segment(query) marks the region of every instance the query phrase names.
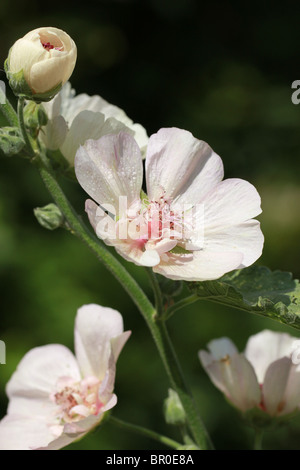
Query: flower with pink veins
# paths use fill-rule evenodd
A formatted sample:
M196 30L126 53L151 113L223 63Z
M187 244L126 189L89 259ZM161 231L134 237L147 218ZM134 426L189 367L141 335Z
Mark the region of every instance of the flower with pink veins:
M243 412L257 408L272 417L279 417L293 413L300 408L300 380L299 339L284 333L279 333L266 330L258 334L250 337L247 343L245 353L239 353L234 344L227 338L222 338L211 341L208 345L209 353L203 350L199 352L200 361L214 384L227 398L232 404Z
M90 304L82 307L78 310L75 325L75 357L69 349L62 345L53 344L32 349L22 359L7 386L7 394L10 399L7 414L0 422L0 450L56 450L66 446L81 437L99 424L107 410L116 405L117 399L113 393L116 362L123 347L130 335L129 331L123 333L123 321L120 313L112 309Z
M168 128L160 130L149 138L146 157L146 174L147 196L142 192L143 170L141 152L133 137L123 132L116 135L107 135L97 140L89 140L77 150L75 161L76 177L83 188L94 200L87 200L86 209L91 223L98 237L114 247L126 259L140 265L152 267L153 271L172 279L182 279L193 281L216 279L235 269L251 265L262 254L263 238L259 222L253 218L261 212L259 195L254 187L246 181L234 178L221 181L224 175L222 160L206 143L193 137L190 132L175 128ZM121 200L125 197L127 210ZM112 216L107 215L103 208Z

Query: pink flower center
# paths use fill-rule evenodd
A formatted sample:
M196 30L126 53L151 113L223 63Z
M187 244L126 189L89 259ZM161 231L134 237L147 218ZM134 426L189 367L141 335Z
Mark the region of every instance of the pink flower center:
M69 423L78 421L91 415L97 415L103 406L103 404L99 398L99 392L100 382L96 377L90 376L78 382L69 377L63 377L58 380L55 391L51 394L50 398L58 407L56 416L59 418L59 424Z
M59 51L63 50L63 49L62 45L61 47L56 47L49 42L42 42L42 46L48 51L53 50L51 49L59 50Z

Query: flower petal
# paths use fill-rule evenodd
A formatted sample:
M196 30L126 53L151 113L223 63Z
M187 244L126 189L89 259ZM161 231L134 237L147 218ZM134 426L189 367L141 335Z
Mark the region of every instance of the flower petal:
M242 223L260 214L261 210L260 204L261 202L260 196L254 186L248 182L240 179L226 179L218 184L202 201L204 205L205 231L207 237L211 233L216 233L221 232L225 229Z
M300 375L299 370L288 357L283 357L270 364L266 372L263 387L264 404L267 412L271 415L282 415L294 411L300 404L300 393L299 389L300 383ZM292 388L296 385L296 389ZM288 401L291 397L291 402ZM290 383L288 388L289 381Z
M208 343L208 348L211 353L213 356L214 360L219 360L235 354L238 354L238 350L234 344L229 338L224 337L222 338L213 340Z
M204 235L204 249L211 251L236 251L243 254L243 256L241 268L252 264L261 256L264 242L264 237L260 228L260 223L256 220L250 220L238 225L230 227L226 227L217 232L212 232Z
M285 333L279 333L267 330L265 330L255 335L250 337L247 343L245 351L245 355L254 367L260 384L264 383L265 374L268 367L273 362L284 357L290 357L292 352L295 350L294 343L297 339Z
M202 198L222 180L223 176L223 166L221 158L204 142L194 138L190 132L175 128L167 128L165 129L160 129L157 134L152 135L149 140L146 158L147 192L150 200L158 200L165 191L167 197L178 199L175 201L181 204L188 203L195 203Z
M83 147L80 147L76 154L75 161L75 169L78 180L82 187L94 200L100 204L111 204L117 210L119 206L119 196L127 196L128 207L137 199L139 199L143 175L142 161L139 148L134 139L128 134L121 132L117 135L106 135L96 141L88 140Z
M83 376L94 376L102 380L108 368L111 351L111 339L115 338L123 334L123 320L121 314L117 311L110 308L103 307L93 304L82 306L78 311L75 326L75 350L79 366ZM116 351L119 352L118 348L116 345Z
M258 406L261 400L261 393L253 367L245 357L241 354L234 354L231 356L227 356L220 360L211 362L210 364L203 363L203 365L210 378L216 387L219 388L234 405L242 411L246 411L255 407Z
M30 417L26 417L15 415L7 416L0 422L0 450L32 450L41 447L46 447L54 438L50 428L47 424L46 420L40 418L34 415Z
M153 271L163 275L168 278L176 280L199 281L218 279L226 273L238 268L242 263L243 257L242 253L230 251L226 252L214 252L202 250L198 251L195 251L190 254L178 254L168 253L164 255L167 259L161 259L160 264L154 267Z
M10 380L7 385L7 393L10 399L13 397L26 397L32 399L42 399L49 396L53 389L59 377L65 376L74 378L74 380L80 380L80 374L76 360L74 356L69 349L61 345L48 345L32 349L25 355L19 364L16 371Z

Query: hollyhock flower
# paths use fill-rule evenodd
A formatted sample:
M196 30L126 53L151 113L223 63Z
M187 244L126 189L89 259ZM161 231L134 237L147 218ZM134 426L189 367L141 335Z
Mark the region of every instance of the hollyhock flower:
M241 179L228 179L223 181L223 166L221 158L204 142L194 138L190 132L175 128L165 128L150 137L146 155L146 173L147 195L141 192L143 177L143 170L141 152L133 137L123 132L116 135L108 135L96 140L88 140L76 153L75 170L78 181L93 200L86 201L86 210L96 234L109 245L113 245L124 258L138 265L149 266L156 272L169 278L196 281L215 279L232 270L250 265L262 254L263 238L259 222L252 219L261 212L259 195L251 184Z
M134 124L132 120L118 107L110 104L98 95L90 96L86 94L80 94L75 97L75 91L71 88L71 84L67 83L62 89L60 93L51 101L43 104L48 116L48 122L40 134L40 138L49 150L59 150L72 167L74 163L75 154L79 146L89 139L97 139L106 134L115 134L122 130L127 132L135 137L142 151L144 151L148 142L148 137L144 128L139 124Z
M120 312L92 304L81 307L78 311L75 324L75 356L65 346L54 344L36 348L27 353L21 361L7 386L7 393L10 400L7 414L0 423L0 450L29 450L40 449L55 450L66 446L81 437L100 423L106 411L115 406L117 399L113 393L116 361L131 332L123 332L123 321Z
M47 101L51 99L67 81L70 77L75 66L77 55L76 45L69 35L63 31L59 29L51 27L41 27L29 32L22 38L17 41L10 49L8 58L5 65L7 75L11 86L16 95L23 95L30 99L35 99L39 101Z
M199 351L199 357L202 364L215 386L222 391L229 401L243 413L256 407L272 417L279 417L290 414L299 409L300 405L300 362L298 357L299 349L299 340L285 333L277 333L266 330L249 338L244 355L240 354L230 339L224 338L213 340L208 345L209 352Z

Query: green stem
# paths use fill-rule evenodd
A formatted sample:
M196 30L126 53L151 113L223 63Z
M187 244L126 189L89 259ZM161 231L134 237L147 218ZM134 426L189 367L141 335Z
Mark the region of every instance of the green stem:
M3 115L6 119L8 122L10 126L17 127L18 125L18 117L14 109L8 100L3 92L2 88L0 86L0 109Z
M178 310L199 300L201 299L195 294L192 295L178 301L174 304L172 305L168 308L163 316L165 320L167 320Z
M160 317L163 313L163 305L162 294L157 278L155 274L151 268L146 268L146 271L150 281L153 291L155 300L156 312L157 317Z
M254 450L262 450L262 445L263 433L264 433L263 429L259 428L255 428L254 446Z
M25 100L22 96L18 101L18 114L19 126L26 146L26 150L31 157L35 157L37 155L36 154L29 139L29 137L26 130L24 119L24 112L23 114L24 108Z
M168 376L172 387L177 393L185 410L187 422L194 439L200 449L204 449L211 448L211 444L208 436L193 399L184 382L183 375L181 370L174 350L163 322L156 322L157 312L148 298L132 276L128 272L125 268L87 228L83 222L78 216L66 197L56 179L52 171L47 165L42 155L32 160L38 168L41 177L46 187L52 196L54 201L63 213L67 223L73 233L90 248L97 257L114 276L120 283L135 303L143 316L150 330L158 350ZM20 121L20 125L26 131L24 124L23 113L23 106L19 105ZM35 153L29 140L28 143L31 148L31 152Z
M130 431L135 433L155 440L173 449L177 449L183 446L179 443L178 443L172 439L140 426L129 423L114 417L110 416L108 420L119 427L119 428Z

